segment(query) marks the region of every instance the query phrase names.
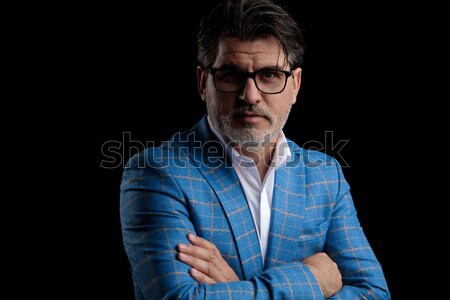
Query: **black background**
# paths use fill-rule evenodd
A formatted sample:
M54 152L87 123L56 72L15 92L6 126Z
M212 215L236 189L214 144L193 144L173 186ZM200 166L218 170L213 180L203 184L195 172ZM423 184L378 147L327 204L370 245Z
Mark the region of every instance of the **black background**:
M68 109L77 117L69 120L76 135L68 141L77 152L69 157L77 171L66 193L67 197L75 196L72 209L79 212L73 219L70 248L75 252L70 258L74 272L83 274L67 281L67 288L87 299L133 299L133 293L128 261L122 245L119 216L119 188L123 164L113 167L104 160L112 160L103 154L104 144L121 142L122 164L145 143L159 143L179 131L191 128L205 112L205 108L197 93L195 73L195 36L200 16L217 1L197 1L183 4L159 3L157 7L144 7L114 3L77 8L77 13L68 34L70 38L71 67L74 73ZM400 79L405 72L402 58L407 35L402 24L398 25L399 12L382 3L348 4L303 3L296 1L279 1L284 4L303 28L307 45L300 95L284 130L287 136L302 146L314 141L325 144L325 132L332 131L335 145L340 139L349 141L339 154L349 166L342 170L352 189L352 193L361 224L384 270L393 299L403 299L406 274L402 270L406 225L402 220L410 196L408 178L404 159L400 154L408 142L404 136L407 125L397 119L401 115L405 87ZM321 149L328 153L343 161L332 149Z

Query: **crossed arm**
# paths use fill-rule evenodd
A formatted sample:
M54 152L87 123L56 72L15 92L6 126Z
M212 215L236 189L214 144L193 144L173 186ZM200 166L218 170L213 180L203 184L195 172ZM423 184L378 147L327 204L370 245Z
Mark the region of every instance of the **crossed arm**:
M239 281L239 279L233 270L224 259L215 245L202 238L188 233L188 239L191 244L180 243L177 247L178 253L177 258L184 263L192 267L188 273L196 280L200 283L212 285L218 282L224 282ZM342 288L342 278L337 265L327 254L321 252L304 259L302 262L310 269L318 283L324 296L328 297L334 294Z
M329 299L391 299L382 272L359 225L349 191L344 191L336 201L328 230L324 253L317 253L301 261L292 261L272 267L246 280L237 270L230 267L230 261L226 262L215 245L199 237L195 239L187 238L187 233L195 233L195 228L193 224L184 193L173 176L164 170L129 168L124 173L121 190L121 215L123 240L136 282L145 299L229 299L320 299L332 295Z

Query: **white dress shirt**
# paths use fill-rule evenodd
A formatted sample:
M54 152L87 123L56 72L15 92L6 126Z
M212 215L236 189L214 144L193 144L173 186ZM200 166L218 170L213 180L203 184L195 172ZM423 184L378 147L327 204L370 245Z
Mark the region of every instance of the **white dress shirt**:
M260 245L263 262L264 264L267 248L271 214L271 207L274 187L275 171L279 168L292 156L286 140L285 134L281 131L277 141L271 164L262 182L255 163L250 157L244 156L238 153L238 151L231 147L227 147L227 154L232 156L233 167L239 179L247 200L254 221L258 236ZM208 121L212 131L223 145L227 146L224 139L216 129L212 125L208 116Z

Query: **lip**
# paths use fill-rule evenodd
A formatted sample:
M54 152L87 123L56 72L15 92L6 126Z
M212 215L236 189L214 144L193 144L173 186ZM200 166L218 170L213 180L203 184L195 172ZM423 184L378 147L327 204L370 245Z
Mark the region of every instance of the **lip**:
M245 112L241 112L236 114L238 118L239 117L264 117L264 116L257 113L255 112L247 111Z
M236 118L243 122L248 123L254 123L259 121L263 118L265 118L264 116L254 112L244 112L236 114Z

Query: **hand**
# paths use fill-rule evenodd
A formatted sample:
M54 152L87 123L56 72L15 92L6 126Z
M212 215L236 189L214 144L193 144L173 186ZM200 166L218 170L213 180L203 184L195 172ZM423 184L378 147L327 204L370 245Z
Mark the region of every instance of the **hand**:
M188 234L188 238L191 244L178 244L177 249L179 251L177 258L181 261L192 267L190 274L194 279L201 283L206 283L211 285L217 282L222 282L239 281L239 279L232 268L227 263L223 258L216 246L208 241L192 234Z
M325 298L331 296L341 289L343 285L342 281L342 277L337 265L326 253L320 252L306 258L302 261L312 272L320 287Z

